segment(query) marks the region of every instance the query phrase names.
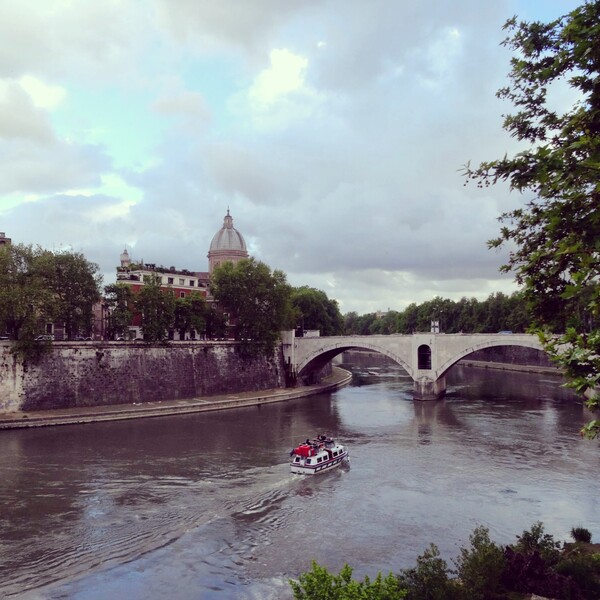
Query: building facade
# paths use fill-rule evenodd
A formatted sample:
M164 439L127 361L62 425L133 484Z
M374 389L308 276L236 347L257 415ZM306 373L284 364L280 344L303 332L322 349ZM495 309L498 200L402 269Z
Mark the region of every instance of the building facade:
M249 257L245 241L241 233L234 228L232 217L228 208L222 226L213 237L208 251L209 271L193 271L186 269L178 269L173 266L169 267L158 266L154 263L137 262L132 260L126 248L120 256L120 266L117 267L116 282L130 286L131 290L134 294L139 293L146 283L154 279L158 281L163 291L173 293L176 298L183 298L194 293L199 294L210 302L209 281L214 269L225 262L236 262ZM136 314L129 329L129 336L133 339L142 338L141 315ZM179 339L178 331L169 332L169 337ZM193 332L189 335L193 339L197 335Z

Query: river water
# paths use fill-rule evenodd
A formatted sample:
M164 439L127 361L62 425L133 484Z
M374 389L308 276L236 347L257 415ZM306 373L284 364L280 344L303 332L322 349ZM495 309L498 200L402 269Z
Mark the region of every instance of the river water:
M266 406L211 413L132 421L0 432L0 597L29 599L127 600L190 599L290 599L288 579L308 570L313 559L337 572L348 561L358 577L409 567L430 542L436 542L446 560L455 556L475 526L485 524L496 542L505 543L540 519L557 539L567 539L572 526L585 526L600 540L598 485L600 458L598 443L581 440L577 431L591 415L552 377L455 366L448 379L448 394L443 401L422 403L411 400L412 382L401 369L381 359L355 360L353 385L332 393ZM350 447L351 466L314 477L291 476L287 461L291 446L320 432L331 434Z

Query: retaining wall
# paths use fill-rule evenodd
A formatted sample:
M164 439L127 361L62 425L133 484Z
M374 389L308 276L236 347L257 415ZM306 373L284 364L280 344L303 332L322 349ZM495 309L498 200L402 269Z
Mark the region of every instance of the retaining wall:
M34 363L21 361L11 354L9 342L0 342L0 411L35 410L147 402L270 389L285 386L281 352L278 347L273 357L248 358L240 356L238 344L232 342L176 342L164 346L117 342L85 342L81 343L55 342L50 352Z

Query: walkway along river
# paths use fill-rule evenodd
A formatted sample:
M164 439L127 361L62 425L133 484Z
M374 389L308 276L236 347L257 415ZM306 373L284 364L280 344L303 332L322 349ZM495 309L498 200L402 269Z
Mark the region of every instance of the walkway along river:
M504 544L539 519L558 539L565 539L573 526L585 526L599 539L598 475L600 462L597 442L581 441L577 431L590 416L556 377L456 367L450 373L446 400L424 403L412 400L412 381L398 367L379 361L353 366L353 384L335 392L233 410L134 420L0 431L0 597L31 599L226 599L291 598L287 579L309 569L312 558L336 571L347 561L359 576L408 567L432 541L449 560L477 524L487 525L494 540ZM289 474L288 452L295 443L317 432L331 433L349 446L352 466L316 477L305 478Z

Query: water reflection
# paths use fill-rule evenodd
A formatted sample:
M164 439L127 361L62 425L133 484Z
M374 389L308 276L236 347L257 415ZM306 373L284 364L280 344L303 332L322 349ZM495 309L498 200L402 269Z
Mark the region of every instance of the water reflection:
M349 561L360 575L407 566L433 540L451 557L477 523L488 525L494 538L503 543L539 519L557 536L566 535L573 525L585 525L599 538L597 494L598 446L580 440L577 432L589 415L553 378L460 368L450 371L448 396L440 402L413 402L411 379L396 365L370 361L352 366L358 385L330 394L278 404L217 413L26 431L9 431L0 433L0 595L28 598L73 598L89 600L113 597L150 600L167 597L176 589L178 598L289 598L287 578L309 568L313 558L336 570ZM287 463L289 448L318 431L339 437L350 446L351 468L312 478L291 477Z

